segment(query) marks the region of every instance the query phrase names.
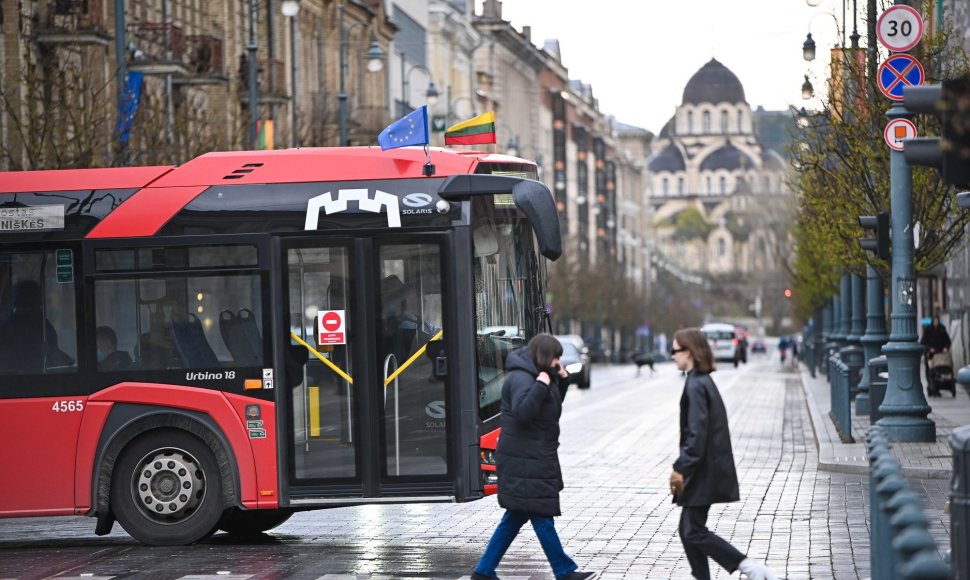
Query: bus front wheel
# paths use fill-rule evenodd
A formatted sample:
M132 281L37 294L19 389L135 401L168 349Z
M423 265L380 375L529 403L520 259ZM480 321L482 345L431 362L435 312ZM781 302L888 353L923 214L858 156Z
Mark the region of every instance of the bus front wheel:
M245 537L257 535L277 527L289 519L294 513L289 510L247 510L233 509L225 514L217 527L222 530L232 535Z
M175 429L164 429L151 432L134 440L124 451L115 466L111 490L111 508L117 520L132 537L148 545L186 545L203 539L214 533L222 515L222 500L221 477L214 453L204 442L189 433Z

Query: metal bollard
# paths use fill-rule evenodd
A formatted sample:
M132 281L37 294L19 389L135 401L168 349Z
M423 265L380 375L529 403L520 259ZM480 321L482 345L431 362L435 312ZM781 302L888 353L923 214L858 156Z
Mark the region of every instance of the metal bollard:
M831 377L832 381L830 387L830 400L831 412L843 442L850 443L854 441L851 430L851 416L850 373L849 367L838 357L833 357L834 361L833 373Z
M950 485L951 565L955 580L970 580L970 424L953 430L949 441L952 452L952 473Z

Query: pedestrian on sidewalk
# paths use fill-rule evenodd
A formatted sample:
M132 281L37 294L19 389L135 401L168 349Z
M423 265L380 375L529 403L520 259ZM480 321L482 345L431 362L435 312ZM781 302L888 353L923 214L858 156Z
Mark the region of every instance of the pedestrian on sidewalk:
M932 371L930 364L935 354L949 352L951 345L951 339L946 329L941 323L939 315L937 314L933 316L930 326L925 327L920 342L924 346L925 352L925 371L927 379L927 393L929 397L940 396L940 392L938 386L934 383Z
M680 451L670 476L670 490L682 511L678 530L694 579L710 580L709 557L730 573L739 570L751 580L778 580L773 572L763 564L752 560L706 527L709 510L712 504L739 501L739 488L726 411L718 390L710 375L714 368L713 355L706 336L696 328L678 330L674 336L672 354L677 368L687 374L680 405Z
M568 384L569 375L559 363L564 349L553 335L542 333L531 339L527 346L517 349L508 355L505 368L507 375L502 389L500 426L501 431L495 456L498 479L498 504L506 510L471 576L472 580L497 580L496 568L523 525L530 521L557 580L592 580L597 573L578 571L578 566L565 552L554 526L554 517L561 515L559 493L564 488L558 454L560 428L559 422L565 390L559 390L556 381Z

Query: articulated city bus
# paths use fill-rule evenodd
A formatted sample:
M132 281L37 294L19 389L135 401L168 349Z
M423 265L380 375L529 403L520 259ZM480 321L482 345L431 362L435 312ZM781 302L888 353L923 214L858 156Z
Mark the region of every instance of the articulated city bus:
M0 517L87 515L96 517L96 534L108 533L116 520L138 541L159 546L192 543L220 530L243 535L268 530L300 510L375 503L472 501L494 489L494 447L505 354L549 326L543 293L545 261L561 255L560 225L550 191L536 179L536 165L520 159L471 151L430 150L431 167L420 149L313 148L281 151L209 153L180 166L0 173L0 450Z

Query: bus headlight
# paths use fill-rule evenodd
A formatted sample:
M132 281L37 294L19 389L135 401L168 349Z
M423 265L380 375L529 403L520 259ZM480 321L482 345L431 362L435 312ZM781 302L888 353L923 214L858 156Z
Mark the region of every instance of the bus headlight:
M582 363L578 362L569 365L565 367L567 372L571 374L575 374L582 371Z

